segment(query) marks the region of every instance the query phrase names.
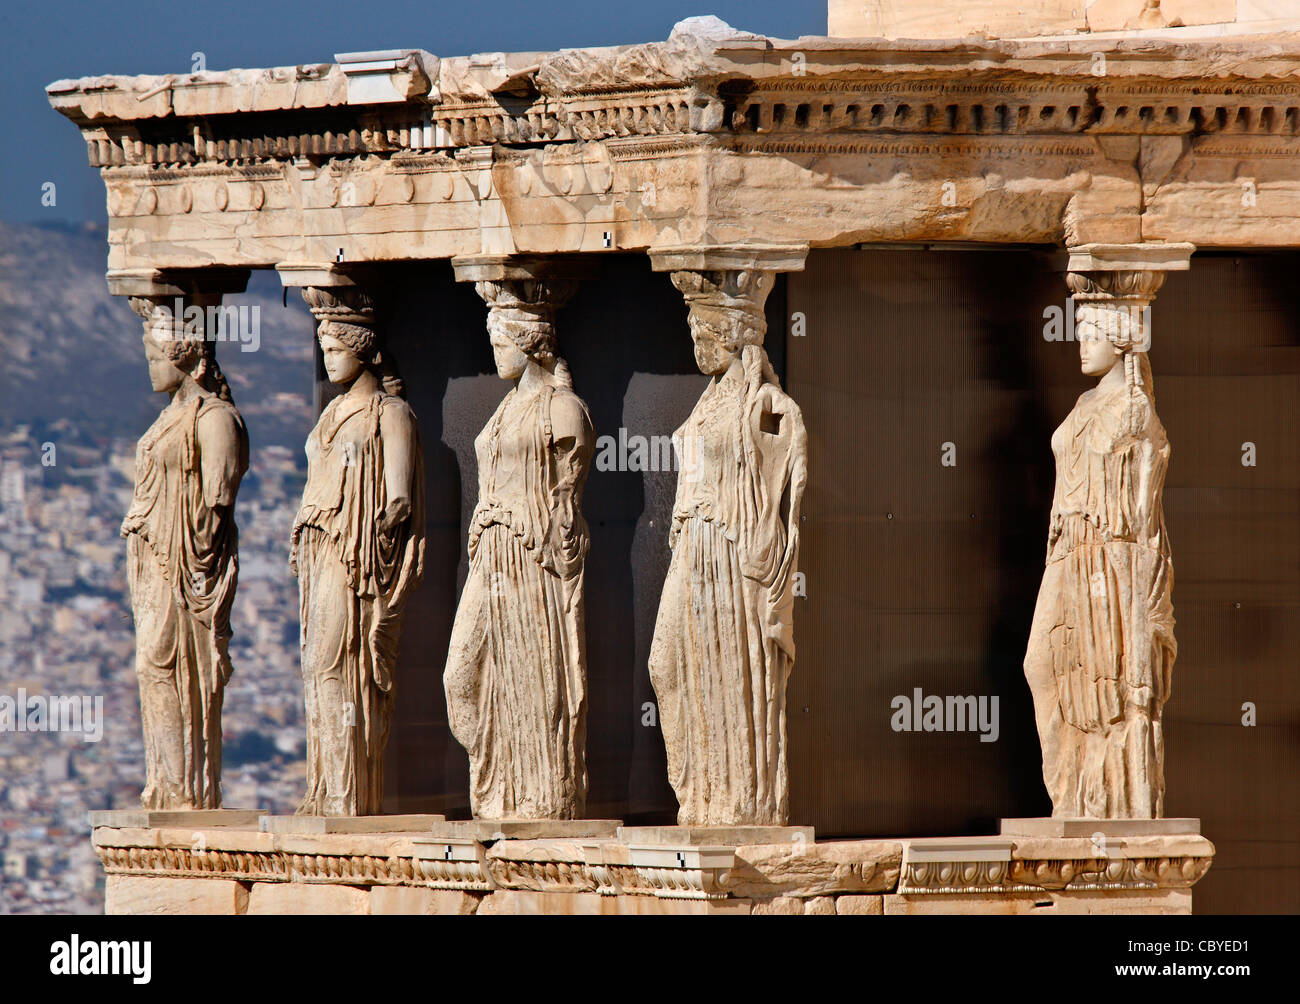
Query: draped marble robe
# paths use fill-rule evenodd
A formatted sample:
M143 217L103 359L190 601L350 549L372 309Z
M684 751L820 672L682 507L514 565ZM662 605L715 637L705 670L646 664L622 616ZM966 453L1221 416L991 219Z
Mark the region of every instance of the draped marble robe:
M307 441L308 479L293 530L291 556L300 581L301 655L307 722L307 790L298 814L354 816L380 813L383 790L383 757L389 734L394 694L394 673L404 604L422 576L424 545L423 471L415 415L402 398L380 391L360 400L342 394L327 405ZM409 427L412 479L409 518L389 537L380 531L378 520L388 504L381 416Z
M233 670L229 656L230 618L238 577L238 534L232 511L240 481L248 466L248 439L243 420L233 405L213 395L199 394L166 406L137 445L134 498L120 530L128 543L128 578L137 635L136 668L139 682L147 773L141 803L146 809L221 808L222 710L224 688ZM224 423L238 447L232 456L203 457L200 448L199 423Z
M591 441L591 422L585 404L568 388L550 378L534 394L511 389L475 441L480 495L468 529L470 568L455 619L444 677L451 732L469 754L471 807L476 819L579 819L587 794L584 563L589 544L587 525L581 511L581 495L590 462L591 446L562 450L554 438L550 414L559 398L581 417Z
M1034 699L1043 756L1044 778L1056 816L1098 818L1159 818L1164 795L1162 709L1169 695L1176 647L1171 596L1173 575L1161 495L1171 449L1150 395L1139 386L1112 390L1097 388L1084 393L1052 438L1056 479L1045 568L1024 665ZM1149 368L1140 360L1146 387L1150 387Z
M782 825L788 820L788 778L786 760L786 687L795 657L792 624L794 576L797 566L799 506L806 477L806 435L799 407L780 388L759 346L744 347L744 374L732 370L712 381L675 437L682 455L670 540L673 551L660 605L648 663L666 746L669 778L679 801L679 825Z

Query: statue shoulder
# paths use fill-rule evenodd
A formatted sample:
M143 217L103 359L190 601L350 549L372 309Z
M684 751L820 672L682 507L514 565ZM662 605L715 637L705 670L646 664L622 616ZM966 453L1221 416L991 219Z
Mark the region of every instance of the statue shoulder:
M792 425L800 429L804 426L801 409L794 399L777 384L773 383L766 383L757 391L756 400L763 411L789 416Z
M417 422L417 418L412 408L404 398L385 392L380 392L378 404L381 420L386 424L390 422L399 424L415 426Z
M218 397L213 396L204 398L199 407L196 418L197 433L202 441L230 442L237 443L247 438L246 428L241 415L233 404Z
M550 404L550 419L553 431L557 437L578 435L592 430L590 414L585 402L572 389L560 387L554 390Z

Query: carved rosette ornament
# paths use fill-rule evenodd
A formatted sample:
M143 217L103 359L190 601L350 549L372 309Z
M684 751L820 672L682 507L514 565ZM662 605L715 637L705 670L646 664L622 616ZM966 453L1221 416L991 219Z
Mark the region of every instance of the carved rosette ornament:
M298 814L340 816L379 814L383 796L383 760L392 717L399 638L405 602L422 577L424 548L423 472L417 420L406 401L394 361L380 346L373 300L356 285L305 286L302 293L316 320L327 376L346 391L327 404L307 441L308 477L292 534L290 562L300 582L301 654L307 725L307 790Z
M517 266L457 263L458 276L471 280L489 307L487 326L499 375L514 384L475 441L480 495L468 529L469 572L456 614L444 676L450 729L469 755L471 805L475 818L570 819L582 816L587 791L584 567L590 539L580 503L596 440L587 407L574 389L567 365L558 353L553 315L577 287L571 278L510 274Z
M1083 247L1072 254L1067 282L1076 303L1076 332L1083 374L1099 379L1096 388L1085 392L1052 438L1056 475L1045 569L1023 667L1032 692L1043 755L1043 777L1057 817L1156 818L1163 815L1164 777L1163 707L1169 696L1176 648L1172 602L1173 568L1161 497L1171 448L1155 409L1152 376L1146 352L1150 345L1149 306L1169 269L1187 267L1190 246Z
M669 538L673 552L662 594L649 660L650 675L658 701L670 779L679 802L680 825L770 825L787 823L786 685L795 657L792 622L801 501L807 475L807 439L800 409L782 389L763 347L766 330L764 303L773 285L775 268L801 268L806 247L766 254L746 248L651 252L656 269L667 270L686 300L697 365L712 380L675 437L682 460Z
M137 444L133 499L120 531L128 546L128 579L136 630L135 666L139 685L147 777L140 803L145 809L220 809L223 690L233 670L227 649L231 638L230 615L238 577L238 535L234 517L235 498L249 459L247 432L214 354L214 333L204 330L205 312L195 311L199 319L187 318L186 305L206 306L220 301L220 295L184 294L178 288L145 281L157 291L130 296L131 306L144 321L144 345L152 389L170 394L170 401Z

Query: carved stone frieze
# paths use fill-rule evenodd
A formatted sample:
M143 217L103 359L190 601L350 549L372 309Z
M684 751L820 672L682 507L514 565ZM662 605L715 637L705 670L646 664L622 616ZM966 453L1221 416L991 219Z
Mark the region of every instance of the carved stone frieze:
M725 846L650 844L610 838L496 840L392 834L295 835L253 831L232 826L197 828L123 828L96 826L92 842L107 874L121 877L230 880L257 883L382 887L403 886L479 895L509 892L562 896L566 894L722 903L808 901L826 897L903 894L914 897L960 894L1008 896L1189 889L1207 873L1214 856L1213 844L1196 834L1113 839L1101 853L1088 838L948 838L914 841L842 841Z

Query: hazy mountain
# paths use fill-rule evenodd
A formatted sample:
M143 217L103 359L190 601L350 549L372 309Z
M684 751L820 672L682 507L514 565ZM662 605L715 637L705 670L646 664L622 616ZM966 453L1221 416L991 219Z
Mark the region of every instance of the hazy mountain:
M62 445L92 449L118 437L136 439L148 426L166 400L150 391L141 342L141 322L124 298L109 295L105 280L106 232L101 226L23 225L0 223L0 429L29 424L38 441L48 433ZM239 342L218 345L218 356L255 445L284 445L299 453L312 422L312 320L300 297L291 291L287 308L282 305L282 291L274 272L254 272L247 293L225 301L259 308L260 329L256 351L242 351Z

